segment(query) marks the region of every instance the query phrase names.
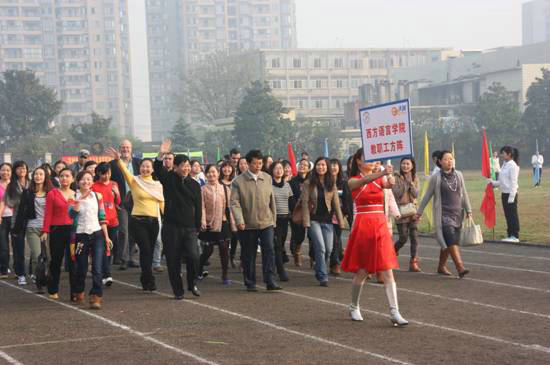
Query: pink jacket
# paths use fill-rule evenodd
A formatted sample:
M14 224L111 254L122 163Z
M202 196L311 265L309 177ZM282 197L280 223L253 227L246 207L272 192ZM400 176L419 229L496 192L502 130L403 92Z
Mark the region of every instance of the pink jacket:
M384 189L385 208L385 213L390 234L393 234L393 228L392 221L390 216L396 219L400 216L400 212L394 196L391 189Z
M226 213L227 204L230 200L231 196L231 191L229 188L225 188L227 195L227 200L224 190L224 186L219 183L212 185L208 183L201 188L202 202L202 226L210 226L212 232L220 232L222 228L222 223L226 221ZM235 231L237 230L232 212L230 213L231 225L231 230Z

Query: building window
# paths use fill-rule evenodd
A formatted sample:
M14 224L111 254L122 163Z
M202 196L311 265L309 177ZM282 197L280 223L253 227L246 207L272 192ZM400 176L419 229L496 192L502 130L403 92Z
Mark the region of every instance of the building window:
M316 109L322 109L323 107L323 103L321 99L317 99L313 100L313 107Z
M337 68L343 68L344 63L343 58L335 58L334 61L334 67Z
M314 61L314 68L319 68L323 67L321 65L321 58L315 58Z
M294 89L301 89L302 87L302 80L293 80L292 83Z
M293 67L296 68L301 68L301 59L297 58L294 58L293 61Z
M272 89L280 89L282 88L282 84L280 80L273 80L272 83Z
M276 58L272 59L272 68L280 68L280 60L279 58Z
M356 69L362 69L363 67L363 61L359 59L355 59L351 61L351 68Z
M322 88L322 80L315 80L315 88L320 89Z
M342 88L345 86L343 86L344 84L343 80L339 79L337 80L336 81L336 88Z

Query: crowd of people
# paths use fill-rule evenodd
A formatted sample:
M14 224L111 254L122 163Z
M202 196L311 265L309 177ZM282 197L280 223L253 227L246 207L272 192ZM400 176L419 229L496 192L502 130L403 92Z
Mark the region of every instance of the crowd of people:
M202 296L198 285L208 277L209 261L216 247L219 251L223 285L230 286L229 267L241 270L246 291L257 292L256 255L261 253L262 277L267 291L281 291L280 283L291 280L285 267L292 257L295 267L303 266L302 246L307 236L309 243L309 261L319 286L328 288L330 276L340 276L342 271L353 273L349 314L352 320L361 321L360 298L364 282L372 275L384 285L393 325L403 326L409 323L400 315L393 271L399 268L397 257L400 251L410 240L410 272L421 272L418 242L418 224L428 203L432 201L436 240L441 247L437 272L442 275L453 275L447 266L449 255L454 262L458 276L462 278L469 273L462 260L459 247L462 223L473 214L463 175L455 167L453 155L450 151L437 151L433 156L436 166L421 201L414 157L402 157L395 172L392 165L364 161L362 148L349 158L345 170L339 160L320 157L312 162L305 151L295 167L286 160L263 155L260 150L251 150L244 156L235 148L223 160L203 167L199 161L192 161L185 155L172 153L170 140L163 141L156 159L133 158L131 142L123 140L118 149L108 148L106 154L113 159L109 162L92 162L88 150L80 151L78 161L69 166L62 161L37 167L30 173L25 161L0 164L0 278L7 279L12 267L19 285L26 285L28 278L37 284L38 291L42 290L34 275L39 254L45 251L49 258L47 290L50 299L59 300L59 283L63 265L69 276L70 300L76 304L84 303L87 272L91 266L92 287L89 291L90 309L102 308L103 288L113 285L113 264L121 270L139 266L141 287L146 293L157 290L154 272L163 272L161 256L165 256L169 279L175 300L184 299L185 288L196 297ZM505 162L496 180L488 182L501 189L510 240L519 240L519 224L517 212L518 186L518 151L510 147L502 147L500 156ZM394 242L392 220L397 224L398 238ZM344 228L351 231L346 245L342 235ZM26 266L25 246L30 249L30 260ZM186 264L186 286L182 277L182 264ZM286 247L290 226L290 246ZM10 267L10 241L13 262ZM139 265L134 257L139 250ZM239 245L240 258L236 260Z

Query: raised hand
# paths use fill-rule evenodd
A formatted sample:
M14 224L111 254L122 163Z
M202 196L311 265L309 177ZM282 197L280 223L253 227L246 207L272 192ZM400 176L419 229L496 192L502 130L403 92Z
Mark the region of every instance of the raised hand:
M120 155L119 151L112 147L110 147L105 150L105 152L106 154L111 157L115 160L119 160L121 157L121 153Z
M172 142L171 140L167 138L167 139L164 140L160 147L160 152L163 154L169 153L171 148Z

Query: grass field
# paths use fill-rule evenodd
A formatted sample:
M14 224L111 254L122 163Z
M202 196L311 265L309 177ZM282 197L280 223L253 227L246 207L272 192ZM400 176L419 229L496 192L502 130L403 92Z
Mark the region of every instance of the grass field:
M545 173L543 173L542 187L534 188L532 184L532 172L531 168L523 167L520 174L518 205L521 231L520 236L521 241L541 243L550 243L550 181L544 181ZM481 205L486 185L485 179L481 177L481 171L463 171L466 181L467 187L471 202L476 223L481 225L485 239L492 240L494 234L487 229L483 223L483 217L479 209ZM502 207L501 199L499 190L495 188L495 192L497 215L497 222L495 228L495 239L499 240L506 237L506 224ZM428 232L428 224L425 218L421 220L420 231L424 232Z

